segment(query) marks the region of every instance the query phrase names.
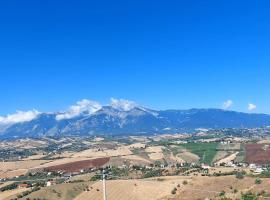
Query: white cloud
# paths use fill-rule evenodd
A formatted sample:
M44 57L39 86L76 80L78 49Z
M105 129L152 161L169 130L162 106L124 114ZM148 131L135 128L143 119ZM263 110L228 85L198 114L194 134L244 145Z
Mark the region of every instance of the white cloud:
M135 106L136 108L136 104L135 102L123 99L119 99L111 98L111 106L116 109L123 111L128 111L134 108Z
M68 110L66 112L59 114L56 116L56 120L70 119L71 118L75 117L79 115L83 112L89 112L87 113L92 114L102 108L102 105L99 103L95 101L91 101L87 99L82 99L84 100L79 101L74 105L70 106Z
M223 109L230 109L232 106L233 105L233 101L232 100L228 100L224 102L222 106Z
M25 122L30 121L36 118L39 113L40 115L40 112L34 109L35 110L25 111L17 111L17 112L13 114L8 114L6 117L0 116L0 124L12 124L21 122Z
M251 111L255 109L256 109L257 106L255 104L249 103L248 106L248 110Z

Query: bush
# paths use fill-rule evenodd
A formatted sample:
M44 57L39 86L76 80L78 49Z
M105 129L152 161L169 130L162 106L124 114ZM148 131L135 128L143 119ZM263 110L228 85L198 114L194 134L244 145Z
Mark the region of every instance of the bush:
M146 172L143 177L145 178L149 178L154 177L161 176L162 173L161 172L163 171L159 170L152 170L147 172Z
M225 191L221 191L219 195L220 196L224 196L225 195Z
M226 197L222 197L218 200L233 200L230 198Z
M258 178L255 179L255 184L261 184L262 182L262 180Z
M242 194L242 200L259 200L259 198L257 197L258 196L250 192L246 192L248 193Z
M24 191L22 194L22 196L26 196L31 193L28 191Z
M183 185L187 185L188 183L185 179L183 182Z
M244 174L241 172L237 172L235 176L237 179L243 179L244 178Z
M166 179L162 178L157 178L157 181L164 181Z
M171 194L176 194L177 188L174 188L171 192Z
M93 175L95 176L91 177L90 181L94 181L101 180L102 179L102 175Z

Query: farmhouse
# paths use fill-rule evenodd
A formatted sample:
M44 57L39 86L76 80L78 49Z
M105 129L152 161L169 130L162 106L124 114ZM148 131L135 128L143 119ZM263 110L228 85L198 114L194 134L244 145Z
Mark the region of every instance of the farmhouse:
M257 167L254 172L254 173L259 174L260 174L264 171L261 167Z
M210 166L206 164L202 164L201 167L203 169L210 169L211 167Z
M48 180L50 181L47 181L46 186L49 187L53 185L56 185L56 182L52 180Z
M28 188L29 186L30 185L26 184L22 183L24 184L18 184L18 187L19 189Z

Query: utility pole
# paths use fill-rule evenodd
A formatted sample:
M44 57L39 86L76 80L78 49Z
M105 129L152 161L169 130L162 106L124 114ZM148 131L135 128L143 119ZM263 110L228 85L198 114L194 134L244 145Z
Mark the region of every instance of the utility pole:
M103 168L102 180L103 178L102 182L103 180L103 200L107 200L106 187L106 178L105 171Z

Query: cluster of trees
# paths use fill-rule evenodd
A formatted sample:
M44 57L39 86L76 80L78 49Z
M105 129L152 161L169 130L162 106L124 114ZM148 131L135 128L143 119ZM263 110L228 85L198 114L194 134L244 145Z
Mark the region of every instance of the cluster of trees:
M0 188L0 191L3 192L8 190L12 190L17 188L17 184L13 183L11 184L10 184Z
M7 161L18 160L19 157L24 158L34 155L36 154L32 151L34 150L28 149L21 151L19 151L15 149L2 149L0 152L0 160Z

